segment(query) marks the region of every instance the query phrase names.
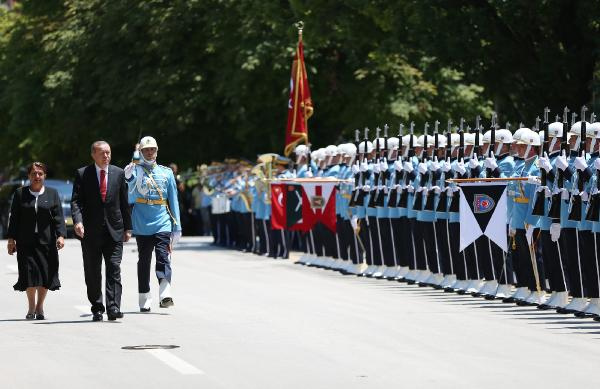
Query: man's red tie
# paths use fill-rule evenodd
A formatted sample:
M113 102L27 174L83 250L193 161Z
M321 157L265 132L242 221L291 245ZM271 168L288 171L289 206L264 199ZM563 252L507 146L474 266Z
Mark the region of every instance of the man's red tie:
M106 174L105 170L101 170L100 173L100 191L101 197L103 202L105 202L107 190L106 175Z

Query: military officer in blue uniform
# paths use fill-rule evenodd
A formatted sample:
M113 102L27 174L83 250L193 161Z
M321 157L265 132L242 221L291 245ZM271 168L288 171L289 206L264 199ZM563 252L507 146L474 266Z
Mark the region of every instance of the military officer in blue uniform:
M160 308L167 308L174 304L171 291L171 279L172 273L170 256L173 248L181 236L181 227L175 178L171 169L156 163L158 147L156 140L152 137L146 136L140 140L140 162L127 165L125 169L125 177L129 187L129 193L134 202L132 217L133 229L138 247L138 277L139 307L142 312L149 312L151 307L150 274L152 251L156 253L156 265L155 270L159 285Z

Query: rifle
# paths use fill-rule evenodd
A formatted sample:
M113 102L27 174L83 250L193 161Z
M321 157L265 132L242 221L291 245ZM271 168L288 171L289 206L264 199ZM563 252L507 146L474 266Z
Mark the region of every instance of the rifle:
M364 186L369 176L369 172L368 170L364 172L360 171L361 182L360 185L360 190L357 191L356 196L355 204L361 207L364 203L365 192L362 190L362 186ZM365 127L364 132L364 147L362 159L361 163L367 163L368 151L368 138L369 128Z
M545 190L548 186L547 179L547 173L545 169L541 169L540 176L541 183L540 186L542 190L536 192L536 196L532 210L532 214L536 216L545 216L545 205L546 201L545 194ZM544 120L542 124L542 129L538 133L543 131L544 136L544 140L541 147L539 156L542 157L547 156L549 151L549 130L548 132L549 121L548 116L550 111L547 106L544 110Z
M426 173L420 174L419 184L423 189L420 191L415 193L414 197L413 208L415 210L422 210L423 204L423 198L424 194L423 193L426 189L426 185L422 185L425 179L425 175L429 173L427 171ZM430 123L426 122L424 128L424 132L423 145L420 159L420 163L427 163L428 159L428 155L427 151L428 147L428 129Z
M488 146L488 157L490 158L496 155L497 154L497 150L495 150L496 143L495 136L496 126L497 128L496 119L496 115L494 112L492 115L491 121L491 125L490 142ZM494 172L490 169L486 169L486 177L492 177L493 173Z
M370 191L370 196L369 201L367 206L370 208L374 208L376 206L375 202L377 195L377 186L379 185L381 172L377 173L374 168L374 173L373 186ZM376 157L373 162L375 164L379 164L380 154L380 145L379 140L381 128L377 127L376 130L375 147L376 153Z
M582 203L581 193L584 191L587 178L583 171L578 171L576 178L578 193L578 195L571 196L571 204L569 215L569 220L576 221L581 221ZM586 106L581 107L581 119L580 134L576 146L576 152L578 153L578 157L585 157L587 153L586 128L585 114L587 110ZM583 137L583 147L581 144Z
M463 128L464 120L462 117L460 121L459 132L459 146L458 157L457 162L463 160L464 156L464 132ZM452 198L449 205L449 212L459 212L459 196L454 195ZM453 177L454 178L460 178L457 171L455 171Z
M424 209L430 211L434 211L435 193L430 193L430 189L433 185L434 180L435 182L435 177L438 173L430 170L428 173L428 182L427 187L423 190L426 200ZM434 123L434 147L432 159L436 161L439 147L439 135L438 130L440 122L436 120Z
M440 175L440 187L441 191L436 209L436 212L444 212L448 211L448 197L445 188L446 173L442 172ZM447 134L446 132L447 139L446 146L445 161L450 162L451 158L452 149L451 148L451 131L452 121L450 118L447 123Z
M360 180L362 174L359 169L359 173L354 174L354 188L352 192L351 197L349 204L349 207L354 207L356 204L356 198ZM360 141L359 136L360 138L360 130L356 128L355 133L355 141L356 151L358 155ZM354 162L360 169L360 158L356 157ZM310 164L309 167L310 170Z
M557 168L557 173L556 186L559 190L554 194L552 195L551 200L550 208L548 214L549 217L555 220L560 219L560 212L562 197L562 191L564 188L564 172ZM569 109L565 106L563 113L563 132L561 142L561 155L566 153L569 146L568 133L569 128L568 125L568 115Z
M589 205L586 214L586 220L591 221L598 222L600 215L600 172L596 169L596 179L597 177L596 185L597 193L592 195L589 201ZM595 115L596 114L592 113L590 119L590 124L595 123ZM591 148L590 153L595 153L594 148ZM596 136L596 134L593 135Z
M407 156L406 160L408 163L412 163L412 158L414 155L414 122L411 121L409 131L409 143L408 147L406 151L406 156ZM408 191L405 189L403 189L400 195L399 203L399 207L407 208L408 204ZM408 183L407 181L408 179L408 175L406 171L403 171L402 183L405 187Z
M386 123L384 126L384 146L379 159L380 162L387 162L388 151L388 131L389 127ZM380 185L386 186L391 174L386 163L386 169L380 173ZM385 196L385 192L378 189L375 201L375 205L380 207L384 207Z
M398 191L397 186L399 183L401 177L398 171L394 171L394 188L390 192L388 198L388 207L398 207ZM398 153L396 158L401 164L403 161L403 156L402 152L403 144L403 124L400 122L398 136L399 140Z

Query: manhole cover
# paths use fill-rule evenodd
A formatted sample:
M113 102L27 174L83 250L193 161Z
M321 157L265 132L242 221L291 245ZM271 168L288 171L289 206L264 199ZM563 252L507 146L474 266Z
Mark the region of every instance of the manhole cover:
M140 350L159 349L173 349L181 347L177 345L137 345L135 346L126 346L122 347L122 349L127 350Z

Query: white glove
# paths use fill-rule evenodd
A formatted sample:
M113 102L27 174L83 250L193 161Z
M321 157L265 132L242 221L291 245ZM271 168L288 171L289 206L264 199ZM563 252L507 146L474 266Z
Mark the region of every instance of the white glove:
M564 200L569 200L570 194L568 190L564 188L562 188L561 190L560 188L561 194L561 199Z
M441 189L440 187L436 185L437 186L434 186L430 189L433 190L436 194L440 194L441 193Z
M366 162L362 162L360 165L360 170L361 172L365 172L368 171L368 163Z
M582 193L581 191L581 197L582 201L587 202L589 201L589 193L588 195L587 191L583 191Z
M596 170L600 170L600 158L596 158L594 161L594 167Z
M475 153L473 157L473 158L470 159L468 163L468 165L471 169L475 169L479 167L479 162Z
M561 231L561 227L560 223L552 223L550 227L550 231L551 239L553 242L557 242L559 239Z
M527 179L527 183L537 185L541 184L540 183L540 179L536 176L528 176Z
M352 173L354 174L358 174L360 171L360 169L358 165L357 164L353 164L352 167Z
M180 229L179 231L175 231L171 232L171 242L172 246L175 246L178 242L180 239L182 235L182 231Z
M564 153L562 154L556 158L555 164L557 168L563 171L568 167L568 162Z
M444 190L446 190L446 193L448 197L453 197L454 193L454 189L452 187L448 187Z
M127 180L131 178L135 169L136 164L135 164L132 162L131 161L124 169L124 173L125 177Z
M395 170L399 172L403 170L403 163L400 161L398 160L394 162L394 166Z
M388 165L385 159L383 159L383 160L379 162L380 171L386 171L388 169Z
M411 193L415 192L414 191L414 186L412 185L407 185L406 187L408 192Z
M422 162L418 164L418 169L419 173L423 174L427 173L427 164L423 162Z
M539 167L545 170L547 173L551 171L552 169L551 163L550 162L546 154L544 156L539 158Z
M306 173L306 177L308 178L312 178L313 176L313 174L311 170L308 170Z
M441 167L443 172L445 173L450 171L451 169L451 163L447 160L443 162L442 163L442 167Z
M462 175L463 175L466 173L466 169L464 164L464 160L460 159L462 160L456 164L456 171Z
M377 163L376 162L373 166L373 173L378 174L380 173L380 165Z
M498 165L496 160L495 157L489 157L485 159L484 164L486 168L492 170L493 172L496 168L497 170Z
M431 170L435 172L436 171L440 169L440 162L439 164L438 160L436 156L433 161L431 163ZM442 163L443 165L443 162Z
M352 227L355 231L358 230L358 217L355 215L353 215L350 220L350 222Z
M362 188L364 192L370 192L370 186L368 185L363 185Z
M411 162L405 161L403 165L403 167L406 172L410 174L414 169L413 164Z
M588 166L587 161L586 163L585 157L576 157L574 163L575 166L577 170L581 171L585 170Z

